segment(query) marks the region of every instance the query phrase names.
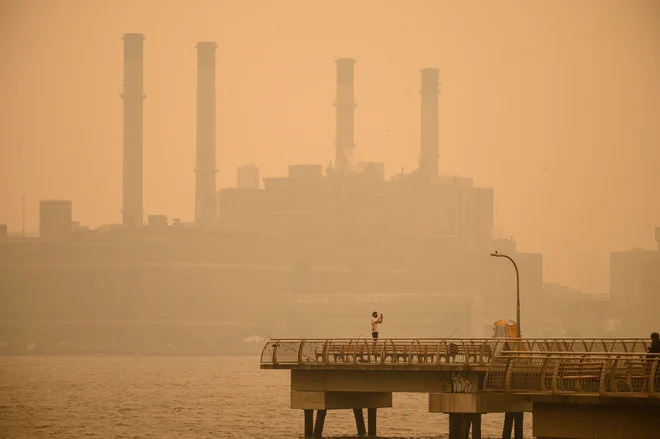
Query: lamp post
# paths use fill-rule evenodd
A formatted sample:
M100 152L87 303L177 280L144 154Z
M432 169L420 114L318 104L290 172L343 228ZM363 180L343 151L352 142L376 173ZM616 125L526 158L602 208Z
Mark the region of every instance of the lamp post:
M520 315L520 290L519 273L517 265L513 259L509 255L501 254L496 251L489 256L498 257L502 257L508 259L513 265L515 269L516 275L516 286L517 284L516 293L517 304L516 321L516 338L519 339L521 338Z

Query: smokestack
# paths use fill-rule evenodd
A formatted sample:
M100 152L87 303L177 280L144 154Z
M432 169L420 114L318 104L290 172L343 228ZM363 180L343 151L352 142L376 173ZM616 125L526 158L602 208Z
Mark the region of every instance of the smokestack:
M216 111L215 90L215 52L218 46L213 42L200 42L196 45L197 51L197 150L195 192L195 220L198 225L205 227L213 226L217 221L216 208L216 136L215 115Z
M341 169L348 169L355 146L354 141L354 110L356 106L354 99L354 66L355 60L347 58L340 58L335 61L337 66L337 92L335 105L336 109L336 166Z
M144 38L142 34L129 33L124 35L124 79L122 96L123 100L123 192L122 225L127 226L141 226L143 222L143 102L144 98L143 87L143 42Z
M439 83L439 70L432 68L421 69L421 137L420 170L423 175L431 176L438 175L439 144L438 139L439 130L438 125L439 112L438 105Z

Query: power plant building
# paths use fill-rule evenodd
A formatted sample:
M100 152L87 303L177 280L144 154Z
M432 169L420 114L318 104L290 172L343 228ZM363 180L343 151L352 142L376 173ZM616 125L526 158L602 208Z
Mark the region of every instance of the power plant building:
M253 164L249 164L237 168L237 183L236 187L239 189L260 189L260 169Z
M496 244L491 234L493 223L493 189L475 186L472 179L440 174L438 131L438 70L425 68L421 74L421 140L419 169L388 178L384 163L354 160L355 61L346 57L337 60L335 156L330 166L303 162L290 165L287 175L263 178L255 164L237 168L235 187L216 189L215 68L215 43L198 43L197 114L195 184L195 228L160 215L147 215L149 227L143 227L142 173L143 35L124 35L124 142L122 227L76 233L77 238L65 243L21 245L0 244L0 283L10 286L0 291L0 316L31 322L46 320L69 322L91 318L95 322L128 322L139 326L146 322L193 322L200 328L207 322L232 321L238 313L249 322L239 324L272 334L280 323L291 325L308 316L311 307L300 303L328 303L324 318L313 316L313 325L299 323L295 336L321 335L321 326L328 336L351 336L351 324L336 324L346 315L360 325L363 307L378 304L413 315L410 321L427 324L426 336L446 336L440 313L466 316L476 296L481 296L490 321L512 317L515 273L488 256ZM542 279L542 255L513 252L521 272L521 287L528 301L540 294ZM64 236L71 228L71 204L43 206L43 237ZM73 325L71 331L74 336L88 336ZM348 303L364 303L347 313Z
M39 204L39 234L40 238L48 240L66 240L69 236L72 226L72 202L69 200L41 200Z

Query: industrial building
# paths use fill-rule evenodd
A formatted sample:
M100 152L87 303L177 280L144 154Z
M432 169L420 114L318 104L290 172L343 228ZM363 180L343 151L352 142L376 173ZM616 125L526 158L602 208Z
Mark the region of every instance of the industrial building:
M4 240L0 246L0 305L0 319L12 328L21 327L40 334L48 329L53 337L96 337L167 341L172 328L196 328L186 342L226 341L247 331L302 337L324 333L330 336L358 336L374 306L391 317L388 336L403 336L410 327L427 336L447 336L448 326L460 321L459 336L484 336L472 329L502 318L512 318L515 311L515 274L512 267L488 256L494 249L513 255L520 269L520 281L525 303L532 307L542 293L542 255L518 252L513 241L492 239L494 190L475 186L471 178L439 174L438 69L429 68L421 70L421 137L419 170L385 179L385 163L354 161L355 61L346 57L336 61L337 77L335 158L329 167L316 164L292 164L286 176L262 178L255 163L238 168L236 186L216 191L215 84L215 42L198 43L197 114L194 227L150 213L145 224L142 198L143 34L124 35L124 140L122 225L71 232L71 204L60 206L57 215L44 204L44 236L63 238L60 242ZM528 322L525 334L533 335L542 322ZM235 334L218 331L218 321L235 329Z
M72 226L72 202L69 200L41 200L39 204L39 237L45 240L64 240L68 239Z

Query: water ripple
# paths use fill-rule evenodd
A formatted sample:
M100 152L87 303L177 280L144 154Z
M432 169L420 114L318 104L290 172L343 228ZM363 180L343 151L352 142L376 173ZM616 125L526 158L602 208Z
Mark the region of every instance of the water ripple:
M259 370L258 357L228 356L214 357L4 357L0 358L0 437L14 439L53 438L57 439L86 438L141 438L197 439L212 438L301 438L303 431L302 411L289 409L289 371ZM447 415L428 413L428 397L423 394L393 394L393 408L380 410L378 420L379 437L394 439L431 439L447 437L448 422ZM337 439L355 437L355 422L351 410L328 411L323 437ZM482 429L484 437L501 437L503 416L494 414L483 416ZM531 415L525 417L525 437L531 437Z

